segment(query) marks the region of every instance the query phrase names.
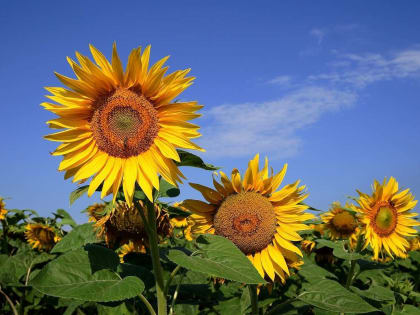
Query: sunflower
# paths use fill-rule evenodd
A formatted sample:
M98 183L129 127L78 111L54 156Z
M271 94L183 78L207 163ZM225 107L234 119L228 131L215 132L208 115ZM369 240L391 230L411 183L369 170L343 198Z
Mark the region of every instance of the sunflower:
M370 245L374 252L373 260L379 260L385 256L385 252L393 259L393 254L402 258L406 257L406 252L410 245L406 238L412 236L416 235L417 231L410 227L420 225L420 223L412 218L418 215L409 211L416 206L417 202L408 189L399 192L397 181L392 177L388 181L384 180L382 184L375 180L373 187L373 194L370 195L357 191L359 195L358 201L358 206L353 209L360 213L360 220L363 224L363 231L365 238L364 248Z
M358 221L357 217L347 210L352 206L346 203L345 207L342 207L339 202L333 202L331 207L329 211L324 213L320 215L324 223L324 229L327 230L329 237L333 240L344 239L348 239L352 248L356 246L359 230L358 225Z
M4 198L0 197L0 220L4 220L6 217L8 211L5 208Z
M242 180L238 170L234 169L230 180L225 173L220 172L221 184L212 177L215 190L198 184L189 184L194 188L200 191L208 203L197 200L185 200L183 206L194 213L189 217L195 222L191 229L194 234L209 233L224 236L230 240L246 255L256 268L263 278L266 274L273 282L277 276L283 282L290 273L289 267L298 266L299 256L303 256L299 248L293 245L292 241L298 241L302 239L296 231L310 229L302 222L313 218L312 214L303 212L309 207L301 203L308 195L303 193L305 186L298 187L299 181L284 187L280 190L276 191L280 185L286 172L287 164L277 175L269 174L268 162L266 158L264 168L259 171L259 155L257 154L250 162Z
M306 252L309 255L313 250L316 244L317 243L311 240L302 240L301 242L301 246L302 250Z
M112 246L116 244L124 244L130 241L141 242L146 245L147 241L147 235L143 221L137 209L134 205L130 207L127 202L119 201L114 208L107 214L102 216L94 225L99 229L98 234L99 237L104 236L107 245ZM155 204L155 209L157 220L157 227L158 237L162 239L171 235L172 231L172 228L169 222L169 216L167 212ZM145 205L140 201L141 208L147 218L147 210Z
M105 209L105 204L101 203L95 203L87 208L86 211L88 212L89 220L87 221L92 222L96 222L101 218L101 214Z
M129 254L134 253L146 253L146 250L145 245L137 242L129 241L128 243L123 245L120 249L119 254L121 264L122 263L124 263L124 257Z
M76 52L78 63L71 59L67 59L77 78L73 79L56 73L59 80L69 88L47 86L46 90L53 95L46 96L55 103L45 102L40 105L60 117L49 121L48 126L53 129L66 129L44 137L50 141L62 142L52 154L64 156L58 170L65 171L65 179L73 177L73 182L83 182L91 178L88 191L89 197L101 186L101 198L113 193L115 199L121 183L126 201L131 205L136 181L150 200L152 200L152 188L159 189L159 174L168 182L175 185L184 177L175 163L181 160L175 148L195 149L205 151L189 140L200 136L199 127L186 121L202 116L194 112L202 108L197 102L173 102L174 98L193 83L194 77L186 77L190 69L176 71L166 76L168 67L162 67L169 57L165 57L149 68L150 45L141 53L141 47L131 50L125 72L114 44L111 63L95 47L89 46L96 64L87 57Z
M420 237L418 236L416 237L415 237L409 240L410 245L409 250L410 251L420 251Z
M25 226L26 232L25 230L25 235L28 242L33 248L37 248L40 250L50 250L61 238L55 230L54 228L48 225L39 223L30 223Z
M184 228L188 226L188 222L186 217L181 216L177 216L170 219L170 223L172 227L177 228Z

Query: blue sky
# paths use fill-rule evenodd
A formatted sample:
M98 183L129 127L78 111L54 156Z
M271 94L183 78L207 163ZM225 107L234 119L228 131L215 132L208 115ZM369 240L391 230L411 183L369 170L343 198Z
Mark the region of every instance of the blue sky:
M191 67L196 80L194 85L181 95L181 100L197 100L204 105L203 117L195 121L202 126L203 137L197 141L208 150L202 156L207 162L221 166L226 173L236 166L242 171L256 152L268 157L275 171L287 162L289 166L285 181L289 183L299 178L307 186L310 196L307 203L324 210L334 200L345 201L347 195L355 195L356 188L369 193L373 179L395 176L402 187L411 188L415 195L420 196L420 158L419 126L420 72L419 2L352 1L348 2L324 1L320 2L306 1L165 1L125 1L123 5L114 1L72 1L71 5L50 1L34 2L10 1L2 5L0 16L0 33L2 40L0 71L0 134L1 140L0 195L12 198L7 201L8 208L33 208L44 216L59 208L67 209L80 223L87 219L79 212L98 198L83 198L69 208L68 195L77 187L56 170L61 159L48 155L56 146L41 137L50 132L44 122L54 117L39 106L47 92L42 87L60 85L52 71L72 75L65 58L77 51L88 55L88 44L93 43L109 57L113 40L117 43L120 55L124 61L133 47L151 45L153 61L171 54L168 64L172 70ZM210 184L211 172L184 168L189 181ZM199 196L185 184L182 188L182 198Z

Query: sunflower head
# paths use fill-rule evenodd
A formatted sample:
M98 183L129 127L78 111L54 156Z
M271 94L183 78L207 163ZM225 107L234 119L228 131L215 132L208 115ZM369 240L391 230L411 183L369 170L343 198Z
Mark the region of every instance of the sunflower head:
M175 97L192 84L194 77L187 77L189 69L176 71L166 76L168 68L163 66L168 56L149 67L150 45L141 54L141 47L133 49L129 56L125 72L114 43L111 63L107 60L101 52L91 45L90 48L94 61L76 51L77 62L68 57L68 61L76 76L74 79L56 73L58 78L66 87L52 87L46 88L52 95L46 96L55 103L45 102L40 105L60 117L47 122L50 128L63 130L45 137L47 140L62 142L52 154L64 156L58 170L65 171L65 178L73 178L73 182L82 182L91 178L88 191L90 197L102 183L102 198L110 194L114 194L114 202L121 184L127 202L131 207L136 181L151 201L153 188L159 189L159 174L168 182L175 185L181 181L182 175L175 163L181 161L176 148L203 150L189 139L200 137L199 126L187 122L201 115L195 113L203 107L194 102L174 102Z
M144 245L144 244L138 242L134 242L130 240L130 241L122 246L119 251L120 262L123 263L124 263L124 257L129 254L134 253L146 253L146 249Z
M6 217L8 211L5 209L5 205L4 198L0 197L0 220L4 220Z
M111 246L115 244L121 244L128 243L129 241L140 242L141 240L146 243L147 237L145 227L141 216L135 206L129 206L126 202L119 201L112 210L97 221L95 225L99 230L99 235L100 237L104 236L107 244ZM159 238L164 238L172 234L172 229L169 222L169 216L166 211L155 205L155 208L157 220L157 230ZM145 205L140 201L141 208L147 218L147 210Z
M363 224L363 231L365 238L365 242L364 247L371 246L374 255L373 260L381 260L387 253L392 259L394 255L402 258L406 258L406 253L410 245L407 238L416 235L417 231L411 227L420 225L419 222L413 219L418 214L410 212L418 203L408 189L400 191L397 182L392 176L387 182L386 178L381 185L378 181L374 182L372 196L359 191L358 206L353 208L359 213L360 220Z
M53 227L45 224L35 223L30 223L25 226L25 235L28 242L32 247L41 250L49 250L62 238L58 234Z
M359 231L358 225L359 223L357 217L347 209L351 209L351 205L346 203L345 207L342 207L339 202L334 202L331 207L329 211L321 215L321 219L323 220L325 229L328 233L329 237L333 240L342 239L349 239L350 243L352 247L356 244L357 240L357 236Z
M220 172L221 183L213 177L214 189L197 184L189 184L194 188L200 191L207 202L196 200L185 200L183 206L194 213L190 216L193 223L191 230L194 234L210 233L224 236L233 242L252 262L262 277L266 276L273 281L278 278L283 282L290 273L290 268L297 267L302 253L293 243L302 239L296 231L309 229L303 222L313 218L313 215L304 212L308 207L301 202L308 196L304 193L304 186L299 187L299 181L285 186L278 191L286 171L287 165L277 175L269 174L268 162L266 158L264 168L259 170L259 155L256 155L249 165L242 179L238 170L234 169L229 179L224 172Z

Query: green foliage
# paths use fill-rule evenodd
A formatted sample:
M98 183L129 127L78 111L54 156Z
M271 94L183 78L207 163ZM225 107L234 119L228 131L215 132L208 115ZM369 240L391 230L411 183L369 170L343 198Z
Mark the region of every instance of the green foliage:
M37 290L45 294L57 297L76 299L85 301L106 302L117 301L131 298L141 293L144 289L144 284L139 278L132 276L128 276L123 278L118 274L117 269L119 262L118 256L113 251L101 246L93 245L89 245L84 248L75 249L64 254L45 266L41 271L30 283Z
M219 169L220 168L210 164L204 162L201 158L194 154L183 150L177 149L177 151L180 157L180 162L176 162L178 166L187 166L199 168L206 170L209 170L214 171Z
M76 227L69 233L59 242L55 245L51 252L54 253L66 252L75 249L79 248L87 244L92 243L97 243L101 241L97 237L96 232L94 228L93 223L85 223L87 224L80 225Z
M184 252L180 250L170 250L168 254L168 258L175 263L185 268L207 274L214 277L218 277L244 283L251 284L266 283L264 281L245 255L230 241L223 237L212 235L202 235L197 240L197 244L198 250L197 255L188 255Z
M97 237L97 232L92 223L77 224L67 212L61 209L55 211L52 218L41 218L34 210L10 210L2 224L0 248L0 289L12 300L13 307L0 294L0 314L11 314L14 307L19 314L149 314L141 295L156 309L156 287L149 253L132 253L125 256L122 264L118 256L119 244L113 247ZM398 259L385 263L373 262L369 250L355 254L345 241L333 241L322 238L311 230L302 233L303 237L314 240L317 244L312 254L304 255L304 264L289 277L285 284L276 283L269 289L265 286L260 287L259 300L260 314L308 314L325 315L345 313L354 314L417 314L420 306L420 251L409 253L408 259ZM174 314L251 314L251 301L247 284L265 283L251 263L233 243L219 236L203 235L191 242L185 240L181 229L176 229L175 235L164 238L160 246L164 282L172 281L167 285L168 307ZM27 222L37 222L47 224L56 230L61 239L50 251L33 249L26 242L24 233ZM180 190L161 179L161 190L155 194L157 198L177 197ZM186 216L190 214L158 199L158 204L168 210L171 216ZM335 258L331 261L317 262L316 251L325 249ZM345 285L351 262L356 263L353 284L346 290ZM135 198L144 199L143 191L136 189ZM113 208L112 203L108 203L106 212ZM122 200L124 194L119 194L116 200ZM81 190L72 197L83 194Z

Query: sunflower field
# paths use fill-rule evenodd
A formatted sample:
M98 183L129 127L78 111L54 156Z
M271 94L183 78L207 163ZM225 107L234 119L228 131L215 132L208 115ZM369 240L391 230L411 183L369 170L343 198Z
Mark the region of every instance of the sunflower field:
M176 99L194 80L186 69L167 74L166 57L149 66L151 47L133 49L124 68L114 44L110 62L95 46L90 46L93 59L76 52L76 60L67 58L75 78L55 74L64 87L47 87L49 100L40 105L55 116L46 122L54 132L44 138L60 143L52 155L63 157L57 169L78 185L69 197L70 205L84 195L99 195L103 201L84 208L88 223L78 224L67 211L58 208L50 217L42 217L31 209L8 209L6 198L0 198L1 241L0 246L0 314L261 314L420 314L420 244L418 215L415 211L417 201L409 189L401 189L394 176L373 183L371 192L359 191L344 204L332 201L329 209L319 210L307 205L308 189L299 181L290 183L285 180L288 164L278 171L270 167L268 157L263 160L256 154L242 174L235 168L228 175L194 153L205 150L192 141L200 136L199 126L189 121L201 116L198 112L203 106L194 101L181 102ZM181 170L187 167L206 170L213 182L213 188L195 182L188 185L201 193L202 198L179 201L181 183L188 182Z

